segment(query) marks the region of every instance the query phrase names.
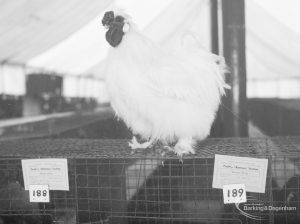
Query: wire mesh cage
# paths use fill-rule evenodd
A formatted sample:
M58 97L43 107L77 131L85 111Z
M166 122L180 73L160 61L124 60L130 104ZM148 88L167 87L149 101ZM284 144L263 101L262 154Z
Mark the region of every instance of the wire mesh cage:
M299 193L300 185L298 168L300 164L300 158L298 152L300 145L300 138L278 138L266 139L262 138L218 139L208 139L197 146L196 154L184 157L182 162L174 155L170 153L163 157L150 150L146 150L131 154L128 148L126 140L91 140L59 139L43 139L16 141L0 141L1 154L0 163L0 223L100 223L221 223L299 223L300 218L299 207ZM214 161L214 154L267 158L269 163L265 193L247 193L247 197L260 206L250 211L245 211L245 204L240 204L238 208L235 204L224 204L222 190L212 188ZM28 191L24 191L24 186L21 160L28 158L67 158L68 162L69 183L70 191L50 191L50 203L30 203ZM296 208L292 210L283 209L289 207ZM274 209L268 209L270 205Z

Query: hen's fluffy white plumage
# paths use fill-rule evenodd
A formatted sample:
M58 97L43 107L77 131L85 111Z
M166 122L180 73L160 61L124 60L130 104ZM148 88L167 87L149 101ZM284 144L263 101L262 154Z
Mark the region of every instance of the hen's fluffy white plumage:
M130 127L134 134L137 134L150 143L139 145L134 138L131 144L132 148L141 147L148 147L153 141L160 141L164 144L178 142L173 149L177 154L194 153L193 145L196 140L202 140L208 136L217 110L220 103L220 99L226 87L223 77L225 70L225 65L221 57L212 54L200 48L181 48L171 51L163 46L153 42L142 34L131 24L130 30L125 34L121 43L115 48L111 48L108 54L106 62L106 82L112 106L118 116Z

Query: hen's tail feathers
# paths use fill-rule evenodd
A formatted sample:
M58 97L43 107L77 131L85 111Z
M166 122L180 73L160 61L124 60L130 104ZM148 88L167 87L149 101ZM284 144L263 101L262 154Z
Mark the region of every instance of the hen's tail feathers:
M219 85L219 90L221 95L225 95L226 94L225 89L231 89L231 86L226 83L225 80L225 75L230 73L230 68L226 65L224 57L214 54L212 54L215 62L217 64L219 72L218 70L217 74L218 72L218 77L217 81Z
M219 89L221 95L225 95L225 89L231 89L231 88L225 81L225 74L226 74L230 73L230 69L226 64L224 57L208 52L207 51L207 56L211 56L213 61L216 65L217 71L216 70L217 76L217 82ZM182 49L183 48L187 48L185 49L193 48L197 48L200 50L204 50L204 48L202 44L201 43L200 39L197 35L197 34L189 30L185 30L181 35L180 41ZM193 40L193 42L189 41L187 41L187 37L191 37Z

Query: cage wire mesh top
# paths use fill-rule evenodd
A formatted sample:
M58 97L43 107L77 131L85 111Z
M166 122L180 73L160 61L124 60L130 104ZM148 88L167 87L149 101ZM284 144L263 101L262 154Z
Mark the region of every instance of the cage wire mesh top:
M30 139L29 140L7 141L0 141L0 152L2 157L15 157L26 158L30 157L34 158L53 157L76 158L141 158L150 157L157 158L158 155L147 149L138 151L134 154L132 154L128 146L128 141L119 139L101 139L97 140L91 139ZM210 138L200 143L196 146L195 155L185 155L184 158L205 158L214 157L215 154L219 154L241 156L265 157L274 155L281 156L298 156L300 149L300 137L276 137L272 138ZM173 153L168 153L165 158L177 158L177 156Z

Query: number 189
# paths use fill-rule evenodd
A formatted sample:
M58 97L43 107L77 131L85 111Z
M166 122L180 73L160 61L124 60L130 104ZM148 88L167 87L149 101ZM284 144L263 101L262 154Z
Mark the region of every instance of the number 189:
M244 191L242 188L241 188L237 189L228 189L227 194L228 198L233 197L237 197L239 193L239 197L240 197L243 195Z

